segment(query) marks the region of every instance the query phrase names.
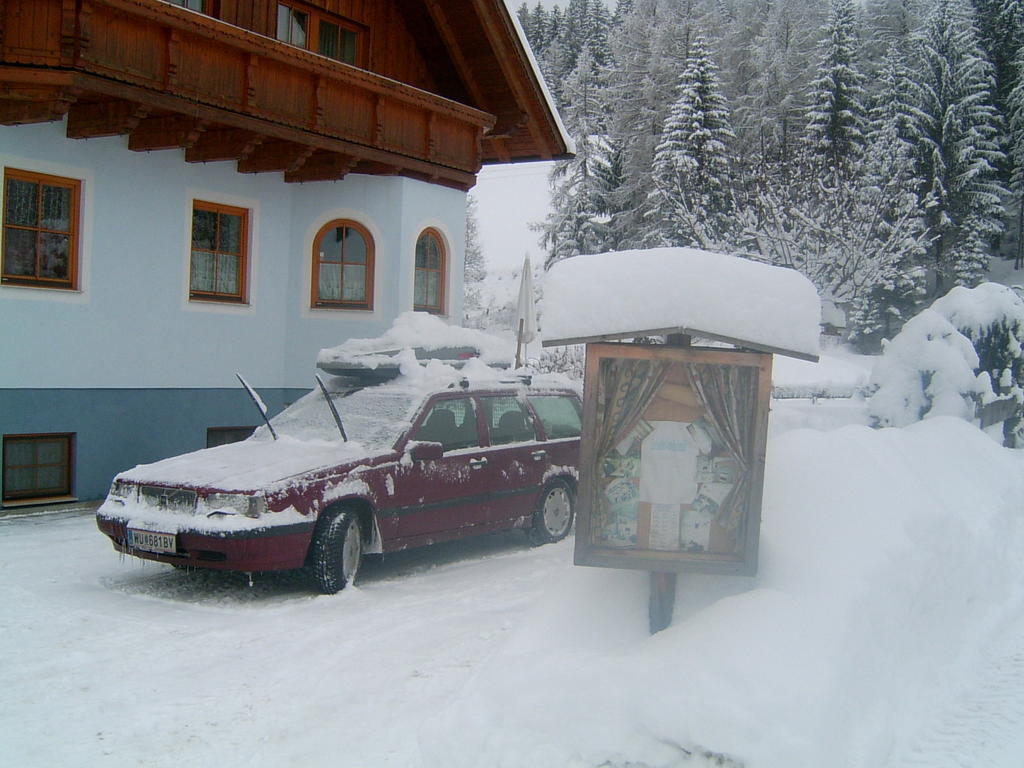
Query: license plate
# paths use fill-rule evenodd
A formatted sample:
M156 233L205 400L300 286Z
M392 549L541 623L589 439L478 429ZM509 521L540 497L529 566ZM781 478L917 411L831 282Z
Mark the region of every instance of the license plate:
M176 538L175 534L135 529L128 529L128 546L133 549L162 553L176 553Z

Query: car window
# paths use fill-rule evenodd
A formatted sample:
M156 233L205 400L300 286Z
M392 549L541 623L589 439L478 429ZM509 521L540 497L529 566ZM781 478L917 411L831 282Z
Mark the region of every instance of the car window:
M376 447L391 447L408 426L417 401L421 396L414 391L385 387L370 387L356 391L343 389L331 392L331 397L341 417L349 440ZM308 393L272 419L277 434L301 440L341 441L340 434L321 392L317 389ZM262 440L272 439L265 427L260 427L254 434L254 439ZM329 387L336 385L333 380L328 382Z
M432 406L415 432L411 435L411 439L417 441L441 443L446 451L470 447L478 445L476 418L471 401L467 398L439 400Z
M530 396L528 399L540 420L549 439L576 437L581 434L581 415L579 403L576 399L568 396Z
M491 445L498 445L535 440L536 436L532 422L516 396L487 396L480 398L488 426Z

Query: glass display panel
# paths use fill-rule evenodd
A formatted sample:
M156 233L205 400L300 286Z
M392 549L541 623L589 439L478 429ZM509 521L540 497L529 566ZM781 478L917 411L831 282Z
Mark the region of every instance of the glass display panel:
M346 228L344 247L344 261L355 264L367 264L367 245L362 235L358 231L353 228Z
M215 254L205 251L193 251L191 262L191 287L193 291L213 292L214 288Z
M34 276L36 271L36 232L5 227L4 243L3 270L5 274L17 276Z
M363 266L346 264L344 267L343 284L344 288L343 293L343 299L346 301L361 302L366 299L366 268Z
M337 264L324 263L319 266L319 298L324 301L340 301L342 297L341 294L341 267Z
M38 276L43 278L64 279L68 277L70 254L70 239L68 235L48 233L41 233L38 240L39 246Z
M582 416L577 403L568 397L560 396L538 396L527 398L539 418L549 439L576 437L581 434L582 422Z
M7 181L5 207L5 224L35 227L38 220L38 184L21 179L9 178Z
M71 229L72 203L72 191L65 187L42 185L42 191L43 215L40 223L42 228L66 232Z

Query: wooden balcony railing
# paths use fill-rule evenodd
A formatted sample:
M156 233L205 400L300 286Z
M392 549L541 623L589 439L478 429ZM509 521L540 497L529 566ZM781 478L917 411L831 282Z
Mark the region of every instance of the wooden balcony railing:
M183 147L188 161L236 160L240 172L284 171L287 181L339 179L349 172L406 175L464 189L472 186L481 164L483 134L495 121L489 114L357 68L156 0L0 0L0 123L10 125L66 118L69 138L129 134L129 148L140 150Z

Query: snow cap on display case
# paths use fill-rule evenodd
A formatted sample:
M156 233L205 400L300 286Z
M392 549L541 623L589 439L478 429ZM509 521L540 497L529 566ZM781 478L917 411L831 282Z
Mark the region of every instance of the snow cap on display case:
M763 264L743 258L688 248L660 248L577 256L557 262L547 273L541 314L543 346L605 341L655 335L683 334L813 361L818 360L821 306L817 290L808 279L795 270Z

